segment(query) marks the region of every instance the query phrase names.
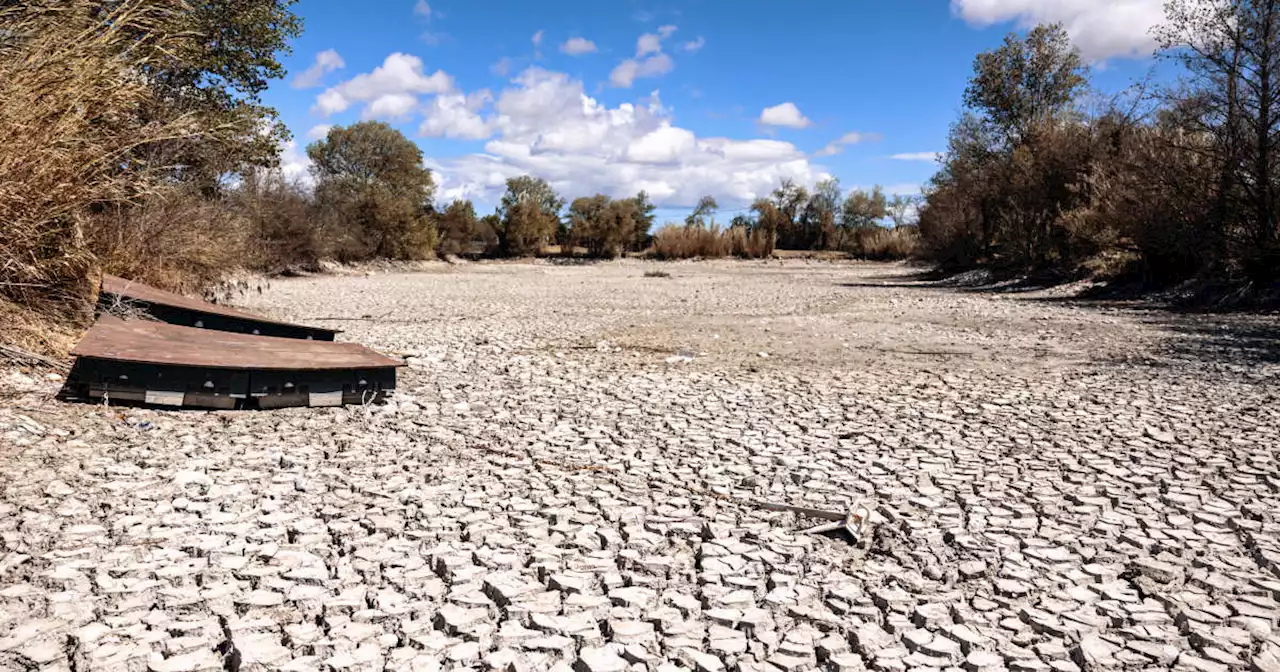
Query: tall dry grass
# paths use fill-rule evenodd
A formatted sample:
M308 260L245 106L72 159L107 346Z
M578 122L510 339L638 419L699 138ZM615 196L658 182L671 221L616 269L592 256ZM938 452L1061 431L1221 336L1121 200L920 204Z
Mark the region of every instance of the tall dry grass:
M758 229L750 231L741 227L735 227L725 230L714 224L707 226L681 226L668 224L664 226L654 234L650 255L659 259L719 258L730 256L749 258L759 258L767 256L766 233Z
M845 234L846 238L841 247L857 257L873 260L902 260L914 256L920 241L919 229L914 226L904 226L889 228L876 226L854 229Z
M37 0L0 5L0 338L46 350L66 344L56 333L50 338L49 321L64 326L87 318L98 265L87 246L85 227L93 209L137 202L166 188L163 179L168 167L140 159L148 146L164 141L195 137L203 132L194 119L182 116L156 121L143 112L158 107L154 92L141 73L148 62L162 57L185 36L171 31L174 16L187 8L177 0L126 0L113 4L84 0Z

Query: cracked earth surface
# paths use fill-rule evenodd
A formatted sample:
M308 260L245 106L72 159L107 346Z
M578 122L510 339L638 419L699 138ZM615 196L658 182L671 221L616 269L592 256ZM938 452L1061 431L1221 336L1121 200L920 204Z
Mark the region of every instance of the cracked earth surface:
M384 670L772 671L831 670L1280 670L1280 386L1275 317L1175 315L1128 306L1085 305L1048 294L967 293L913 280L904 266L792 262L664 264L672 278L643 278L644 263L431 265L424 273L285 279L239 303L277 317L345 329L344 337L407 358L396 399L385 406L264 412L182 412L62 404L51 399L58 382L8 369L0 377L0 669L53 671ZM861 543L800 533L817 522L751 504L762 501L842 511L861 503L874 512Z

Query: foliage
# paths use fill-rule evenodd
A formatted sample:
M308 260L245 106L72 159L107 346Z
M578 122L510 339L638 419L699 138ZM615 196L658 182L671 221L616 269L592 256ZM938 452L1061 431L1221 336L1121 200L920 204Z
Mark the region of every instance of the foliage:
M468 200L454 200L439 217L438 222L439 241L437 251L443 255L470 254L479 225L473 204Z
M396 259L419 259L428 256L435 247L436 237L430 206L435 187L431 173L422 164L422 153L418 146L397 130L382 122L364 121L345 127L334 127L323 140L316 141L307 148L316 180L316 197L328 220L328 227L338 242L337 255L345 261L376 257Z
M569 208L566 220L569 233L568 238L570 245L585 247L589 256L613 258L619 256L640 237L637 232L644 226L644 218L637 206L637 199L614 200L601 194L575 199Z
M508 179L506 192L502 198L497 214L501 221L500 234L502 252L508 256L525 256L537 254L543 245L548 243L556 233L559 222L559 212L564 206L564 202L546 180L526 175Z
M302 20L291 11L296 0L149 0L148 4L168 7L167 28L182 39L164 49L152 42L148 52L147 79L154 91L153 101L143 113L150 122L189 116L206 129L220 129L215 133L171 139L136 155L147 160L159 154L168 164L182 167L174 176L197 182L207 194L217 190L223 174L277 166L279 144L289 136L273 109L263 105L260 95L272 81L286 74L278 56L290 52L289 41L301 34ZM140 39L146 39L148 29L140 27L128 31ZM118 0L105 0L94 4L119 7L129 3Z
M1099 114L1082 115L1079 103L1088 72L1058 26L1036 28L1024 39L1011 35L999 50L978 56L965 100L970 108L952 129L947 155L918 213L923 255L950 268L982 264L1032 272L1073 273L1099 269L1125 271L1114 260L1131 260L1149 281L1167 282L1199 275L1267 280L1280 276L1280 89L1280 5L1275 3L1174 0L1166 4L1168 19L1158 33L1165 55L1183 65L1188 77L1163 93L1163 105L1145 110L1141 98L1123 108L1118 100Z

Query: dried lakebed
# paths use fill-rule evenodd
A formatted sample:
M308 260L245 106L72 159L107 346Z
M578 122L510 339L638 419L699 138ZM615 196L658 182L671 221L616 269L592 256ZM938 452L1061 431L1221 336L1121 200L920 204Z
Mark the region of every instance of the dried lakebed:
M430 266L423 273L286 279L240 303L276 317L346 329L346 337L408 358L396 401L381 407L204 413L60 404L49 397L58 383L6 369L0 380L0 670L98 671L569 669L587 672L765 670L1280 670L1280 408L1275 317L1203 317L1063 301L1050 294L971 293L915 281L904 266L792 262L665 264L672 278L644 278L643 264ZM755 500L840 510L862 503L875 511L865 546L797 533L814 522L748 504Z

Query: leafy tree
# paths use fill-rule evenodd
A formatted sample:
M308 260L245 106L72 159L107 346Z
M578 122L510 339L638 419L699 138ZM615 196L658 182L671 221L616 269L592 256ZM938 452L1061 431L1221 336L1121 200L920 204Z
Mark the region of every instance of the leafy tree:
M644 223L635 199L613 200L601 193L594 196L575 199L569 209L567 219L572 244L586 247L592 257L615 257L620 255L629 243L636 239L636 232Z
M837 178L827 178L819 182L805 207L801 235L802 246L807 249L835 249L837 242L837 215L841 202L841 189Z
M178 176L199 181L207 190L216 190L221 174L278 165L278 145L290 136L275 110L262 104L261 95L273 80L281 78L287 73L278 56L292 52L289 41L302 33L302 20L291 10L297 0L187 0L185 10L169 12L170 26L133 27L138 37L156 30L169 30L184 38L150 57L146 70L147 80L157 93L157 104L142 112L145 117L157 121L188 115L209 131L197 137L175 139L141 157L154 162L156 158L183 167ZM130 0L105 0L103 7L123 7Z
M439 234L438 250L440 254L464 254L469 252L479 224L473 204L468 200L455 200L440 214L438 226Z
M1075 102L1088 86L1088 70L1061 24L1035 26L1024 38L1014 33L1009 34L1000 48L979 54L974 63L974 74L964 94L964 102L970 108L977 111L998 130L1008 146L1024 139L1035 129L1071 111Z
M877 185L869 192L861 190L854 190L850 192L841 207L841 226L847 230L863 229L878 226L880 221L888 215L886 198L881 187Z
M690 215L685 220L686 226L704 228L714 222L714 215L719 207L714 197L708 195L701 198Z
M809 199L809 194L806 188L787 177L772 194L774 205L776 211L777 243L785 249L793 249L804 246L804 236L799 223Z
M351 126L332 128L326 138L311 144L307 150L317 182L316 189L317 199L335 220L333 224L343 242L340 253L351 258L377 257L403 259L423 258L434 248L436 232L431 220L431 203L435 187L431 172L422 166L422 151L399 131L382 122L361 122Z
M500 234L504 253L510 256L523 256L537 253L542 246L555 235L560 222L559 213L564 206L564 201L545 180L526 175L508 179L506 192L502 198L498 212L502 225Z
M647 192L642 190L632 200L636 210L637 224L635 232L635 237L630 247L634 251L643 250L646 246L652 229L656 220L655 215L656 205L652 203Z

